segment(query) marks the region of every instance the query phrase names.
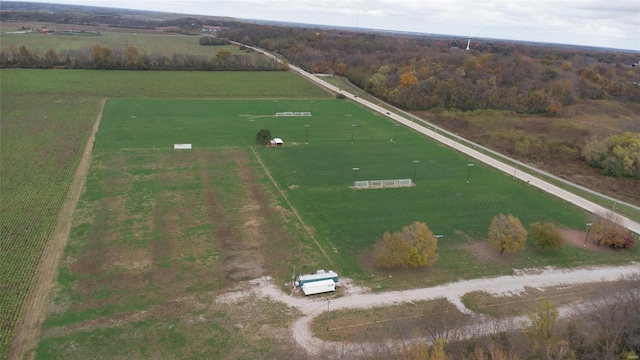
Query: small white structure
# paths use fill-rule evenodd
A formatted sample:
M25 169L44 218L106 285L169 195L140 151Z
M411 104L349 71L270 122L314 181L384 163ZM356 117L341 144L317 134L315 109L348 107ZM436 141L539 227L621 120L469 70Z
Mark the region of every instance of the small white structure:
M331 270L327 271L321 269L316 271L316 273L312 274L302 274L298 275L296 283L297 286L301 287L305 284L315 282L327 280L332 280L337 286L339 282L339 278L338 274Z
M274 142L275 146L283 146L283 140L280 138L274 138L272 141Z
M174 144L174 149L182 150L185 149L192 149L192 144Z
M305 283L302 285L302 289L305 295L305 296L322 293L331 292L335 291L336 284L333 280L329 279L327 280L323 280Z

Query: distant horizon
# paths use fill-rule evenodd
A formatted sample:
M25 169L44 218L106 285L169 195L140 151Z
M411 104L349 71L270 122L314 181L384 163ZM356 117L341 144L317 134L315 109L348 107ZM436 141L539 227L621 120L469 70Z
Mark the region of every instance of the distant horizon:
M277 22L316 26L451 36L478 39L490 39L613 49L640 52L640 0L574 0L570 1L540 0L536 2L517 0L451 0L447 1L393 0L343 0L337 5L331 0L298 0L291 2L284 0L77 0L22 0L26 3L40 3L46 5L78 5L199 16L229 17L239 20Z
M559 43L517 39L486 37L475 37L467 35L455 34L430 33L410 31L381 29L344 26L336 26L317 24L289 22L285 21L278 21L258 19L234 18L232 19L256 23L260 25L262 24L276 26L309 27L316 27L326 29L333 29L338 30L342 29L357 32L373 32L430 36L438 36L450 38L457 38L457 40L464 40L471 39L471 45L473 48L474 40L493 41L515 43L523 43L542 46L546 45L562 47L590 48L594 49L613 50L624 52L637 53L640 55L640 50L619 48L614 48L605 46L585 45L565 43ZM206 15L190 14L172 13L173 14L181 15L208 16Z

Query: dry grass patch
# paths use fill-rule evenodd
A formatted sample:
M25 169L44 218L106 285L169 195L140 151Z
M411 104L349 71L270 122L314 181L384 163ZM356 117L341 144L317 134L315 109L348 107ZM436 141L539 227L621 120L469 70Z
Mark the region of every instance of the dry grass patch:
M466 307L476 312L497 318L501 318L524 315L532 311L540 299L547 299L553 304L558 307L569 304L582 302L587 300L596 298L605 294L610 294L626 290L629 286L629 281L619 281L615 282L596 283L568 286L558 286L539 289L530 287L525 287L525 291L519 294L499 296L483 291L478 291L467 293L461 298Z
M470 320L470 316L463 314L453 305L445 299L437 299L435 300L414 302L385 307L377 307L365 309L332 311L317 317L312 323L311 327L315 336L322 339L332 341L361 342L376 342L391 339L404 339L419 336L428 336L428 328L435 324L446 324L448 319L458 319L463 321L450 321L451 327L457 327Z

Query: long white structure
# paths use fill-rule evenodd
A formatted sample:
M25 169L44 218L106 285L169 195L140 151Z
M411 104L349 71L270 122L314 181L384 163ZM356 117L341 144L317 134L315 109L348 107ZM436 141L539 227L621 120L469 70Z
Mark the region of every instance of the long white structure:
M307 283L303 284L302 289L305 295L305 296L322 293L331 292L335 291L336 284L333 280L329 279L330 280L324 280Z
M339 283L339 279L338 274L331 270L327 271L323 270L319 270L314 274L302 274L298 276L296 283L297 286L302 287L306 284L317 282L321 281L330 280L336 285Z

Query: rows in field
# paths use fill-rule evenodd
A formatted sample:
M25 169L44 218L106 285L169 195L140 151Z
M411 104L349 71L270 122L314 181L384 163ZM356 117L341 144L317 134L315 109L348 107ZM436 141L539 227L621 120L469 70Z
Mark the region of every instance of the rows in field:
M80 101L76 99L61 100L51 97L34 98L27 96L3 95L2 118L2 138L1 148L2 158L0 192L2 196L2 220L0 238L2 246L0 304L2 311L1 320L0 347L6 355L23 305L27 298L43 252L55 226L58 213L67 193L90 131L97 104L95 100Z

